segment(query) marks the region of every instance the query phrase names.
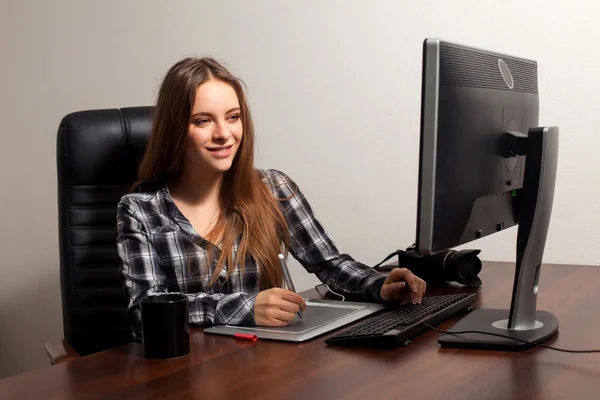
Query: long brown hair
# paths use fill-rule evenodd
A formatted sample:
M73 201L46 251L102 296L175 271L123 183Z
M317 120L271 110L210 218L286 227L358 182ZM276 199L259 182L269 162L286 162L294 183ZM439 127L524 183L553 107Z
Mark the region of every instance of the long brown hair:
M173 65L167 73L160 87L154 112L152 130L147 149L139 167L138 180L134 185L134 189L149 179L157 176L175 177L179 174L188 135L189 123L198 87L209 80L218 80L228 84L235 90L240 105L243 130L243 137L231 167L224 175L219 198L221 211L218 221L205 238L214 243L217 238L222 237L221 254L210 280L213 285L226 263L228 278L237 265L242 274L245 262L253 258L260 268L260 284L262 289L282 285L283 277L277 256L282 250L289 248L289 234L286 222L271 191L262 181L262 177L254 167L254 129L247 100L240 80L212 58L186 58ZM240 241L236 255L233 260L233 247L238 236ZM208 248L207 268L212 259L212 251Z

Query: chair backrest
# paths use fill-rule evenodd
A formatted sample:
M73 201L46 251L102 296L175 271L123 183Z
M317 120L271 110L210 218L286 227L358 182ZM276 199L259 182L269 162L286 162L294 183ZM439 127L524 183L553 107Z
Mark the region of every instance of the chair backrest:
M129 342L131 337L125 325L126 302L122 277L119 271L120 260L118 256L116 244L116 208L120 199L129 189L136 179L138 165L145 150L151 130L153 107L135 107L131 108L80 111L65 116L60 123L57 138L57 156L60 274L64 333L65 337L80 354L85 355Z

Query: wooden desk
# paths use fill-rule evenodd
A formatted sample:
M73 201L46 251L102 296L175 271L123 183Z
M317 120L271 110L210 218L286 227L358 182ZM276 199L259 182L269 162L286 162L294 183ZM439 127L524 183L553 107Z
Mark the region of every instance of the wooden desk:
M65 363L30 372L0 381L0 398L5 399L145 399L158 398L189 399L366 399L576 399L599 398L600 354L567 354L539 348L519 353L441 349L437 343L438 333L428 332L415 339L412 345L392 350L355 349L327 346L323 342L325 336L300 344L259 341L255 343L239 342L230 337L212 336L195 329L191 337L191 353L185 357L169 360L147 360L142 357L140 344L131 344ZM554 312L560 320L559 334L547 343L564 348L600 348L600 268L546 265L542 270L538 308ZM509 308L514 266L503 263L486 263L480 276L484 283L478 305L487 308ZM448 292L466 290L458 286L450 286L429 292ZM448 328L455 322L456 318L440 325L441 329ZM318 295L315 291L308 291L314 297Z

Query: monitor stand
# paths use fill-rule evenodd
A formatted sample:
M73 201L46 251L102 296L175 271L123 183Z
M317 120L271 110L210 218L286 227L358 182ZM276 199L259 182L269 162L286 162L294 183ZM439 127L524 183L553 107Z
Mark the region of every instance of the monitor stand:
M536 310L539 277L552 208L554 193L558 154L558 127L530 128L528 135L512 132L506 132L507 157L526 154L526 160L523 185L520 196L521 209L517 239L517 254L515 276L510 310L502 309L475 309L450 329L449 332L475 331L488 333L445 334L437 340L443 347L494 350L521 350L533 346L518 340L541 344L558 332L558 318L550 312ZM506 338L492 335L502 335L510 337Z

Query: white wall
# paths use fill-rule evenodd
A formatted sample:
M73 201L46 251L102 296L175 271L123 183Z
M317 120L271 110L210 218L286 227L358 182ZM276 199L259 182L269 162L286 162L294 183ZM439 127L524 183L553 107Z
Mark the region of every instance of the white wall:
M538 60L541 103L540 123L561 127L560 161L554 212L545 260L554 263L598 264L597 228L600 224L600 190L597 184L600 112L600 58L596 50L600 35L596 20L600 7L595 1L433 1L213 1L37 1L3 0L0 4L0 183L0 252L0 377L46 365L44 341L62 336L58 266L55 146L56 129L62 116L75 110L152 104L161 78L169 66L185 55L211 55L226 62L247 84L257 129L259 149L258 166L283 169L297 181L338 246L366 264L374 264L390 252L414 242L420 97L421 45L424 37L436 37ZM515 228L477 243L485 260L514 260ZM304 290L316 281L293 263L297 286Z

